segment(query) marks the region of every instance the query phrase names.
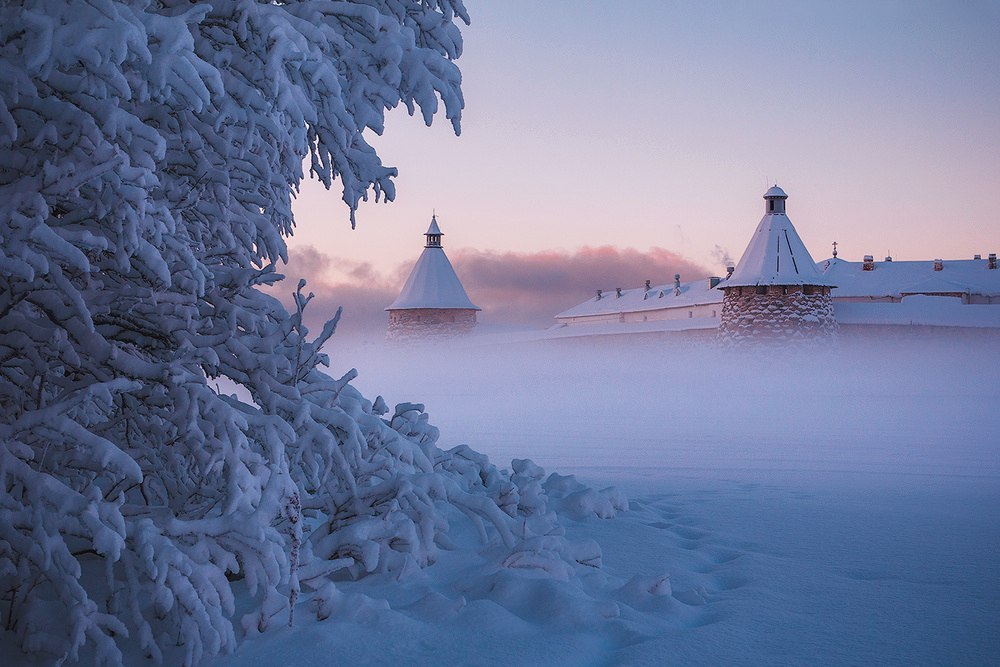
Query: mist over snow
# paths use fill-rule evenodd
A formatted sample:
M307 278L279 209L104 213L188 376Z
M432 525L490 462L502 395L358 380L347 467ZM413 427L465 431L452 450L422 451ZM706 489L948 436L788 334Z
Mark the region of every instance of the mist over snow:
M996 440L1000 427L1000 385L996 377L1000 341L965 343L959 340L841 342L827 350L762 351L758 354L720 351L706 342L641 341L622 338L505 345L448 344L380 349L377 354L347 355L361 373L354 383L366 393L383 392L387 401L418 400L426 404L432 422L441 429L444 446L468 443L503 465L511 458L528 456L546 466L558 468L653 467L669 470L804 471L885 474L997 475L1000 471Z
M594 290L641 286L647 278L658 284L672 281L676 272L685 280L707 276L711 271L669 250L654 247L644 251L606 246L532 252L501 252L463 248L449 249L445 235L445 250L472 301L483 309L479 317L481 329L544 328L554 324L554 315L593 295ZM289 278L273 288L273 293L285 303L292 304L291 292L298 279L308 280L307 289L317 295L304 314L309 328L318 332L340 305L345 308L338 334L341 339L380 338L384 335L387 318L384 308L394 301L419 254L419 239L415 234L413 258L390 268L378 268L371 262L331 256L311 245L292 245L289 250L289 263L278 270Z

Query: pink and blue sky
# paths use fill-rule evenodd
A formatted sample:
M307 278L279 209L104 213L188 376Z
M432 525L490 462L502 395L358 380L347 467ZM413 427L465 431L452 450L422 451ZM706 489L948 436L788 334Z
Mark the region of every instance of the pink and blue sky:
M676 271L691 279L722 272L726 256L737 261L762 213L762 193L775 181L789 193L788 213L816 260L828 257L835 239L845 260L890 253L898 259L966 258L1000 249L1000 1L952 2L681 2L645 0L593 3L466 0L473 24L463 30L466 51L460 60L466 101L460 138L442 116L429 128L400 108L389 115L385 135L373 140L385 163L399 168L395 203L362 205L354 231L338 194L312 182L304 187L296 206L298 228L290 244L289 275L306 275L318 297L316 311L345 304L345 329L379 324L417 255L432 211L436 209L446 247L485 323L546 325L553 314L586 298L594 289L671 282Z

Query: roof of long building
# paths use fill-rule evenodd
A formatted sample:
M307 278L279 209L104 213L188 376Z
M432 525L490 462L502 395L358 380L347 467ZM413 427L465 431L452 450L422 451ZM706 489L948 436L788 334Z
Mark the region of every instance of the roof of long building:
M872 262L872 270L864 270L864 262L851 262L836 258L830 258L817 264L817 268L828 281L837 286L832 292L832 297L897 297L907 294L928 294L967 293L971 295L1000 296L1000 269L988 269L988 259L956 260L942 260L940 272L934 269L935 260Z
M696 281L681 283L678 295L674 283L652 286L648 291L644 288L623 289L619 297L615 289L603 290L600 299L596 296L555 316L557 319L588 316L608 315L626 312L637 312L650 311L668 308L678 308L704 304L721 303L723 296L722 292L710 286L709 278Z

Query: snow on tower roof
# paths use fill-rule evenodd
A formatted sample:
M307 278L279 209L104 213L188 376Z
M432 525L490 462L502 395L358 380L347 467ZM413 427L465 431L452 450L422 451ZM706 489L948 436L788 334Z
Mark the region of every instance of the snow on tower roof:
M436 215L432 215L432 219L429 227L425 235L443 235L440 229L436 220Z
M412 269L397 299L384 310L420 309L425 308L482 310L471 302L461 282L444 252L443 248L438 245L427 245ZM426 235L442 235L434 217Z
M788 198L783 190L775 185L765 193L764 198L781 205L767 209L731 277L721 283L722 288L744 286L767 285L801 285L834 286L829 280L817 270L815 263L785 212L783 201L774 202L775 198Z

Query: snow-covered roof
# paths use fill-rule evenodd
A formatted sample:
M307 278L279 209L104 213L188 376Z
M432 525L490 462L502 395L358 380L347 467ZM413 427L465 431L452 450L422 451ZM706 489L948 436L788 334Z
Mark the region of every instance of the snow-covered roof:
M831 282L817 270L813 260L790 220L784 212L784 206L779 206L772 210L767 210L730 278L722 283L721 287L730 287L764 285L809 285L832 286ZM775 185L766 193L765 197L786 197L785 193Z
M602 290L602 295L599 299L595 296L582 303L556 315L556 319L586 316L618 314L624 312L641 312L706 304L721 303L723 298L722 292L710 286L709 277L698 281L681 283L679 296L675 294L675 285L671 283L652 287L648 290L644 288L623 289L619 298L615 289Z
M418 259L397 298L386 310L396 310L425 308L482 310L472 303L441 246L426 246ZM442 235L435 218L433 218L427 234Z
M436 215L432 215L432 219L428 229L425 235L443 235L436 220Z
M851 262L836 258L831 258L817 264L817 268L830 283L837 286L831 291L834 298L859 297L898 297L904 294L966 293L993 297L1000 296L1000 269L988 270L988 260L943 260L941 271L935 271L932 260L876 262L872 271L863 271L863 262Z

